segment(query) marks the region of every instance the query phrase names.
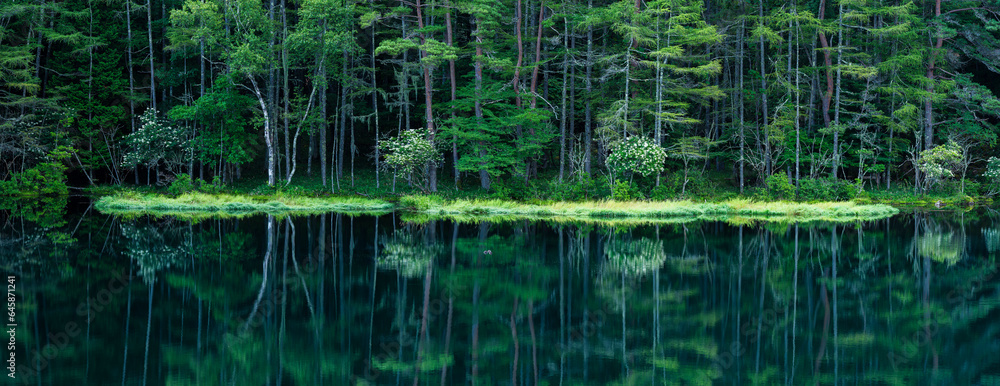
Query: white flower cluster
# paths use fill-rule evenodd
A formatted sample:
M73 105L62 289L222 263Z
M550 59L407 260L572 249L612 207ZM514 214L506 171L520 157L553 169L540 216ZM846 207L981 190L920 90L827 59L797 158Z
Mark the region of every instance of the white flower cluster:
M989 182L994 183L1000 183L1000 158L994 157L990 157L987 162L987 169L983 175Z
M156 111L150 108L146 110L140 118L141 126L134 132L124 137L129 149L124 156L123 166L128 167L140 164L154 165L160 161L179 152L182 154L187 143L186 130L182 127L171 126L164 120L157 117Z
M919 170L923 173L928 186L948 178L955 177L955 171L958 167L963 157L962 148L954 142L949 142L931 149L920 152L920 159L918 163Z
M646 176L659 173L664 170L664 164L666 157L666 151L651 139L638 136L632 136L612 146L612 151L607 160L608 166L614 174L621 175L625 175L629 173L634 173Z
M426 165L438 163L438 154L432 141L428 139L429 130L422 129L402 130L397 137L388 139L381 143L381 147L385 152L385 160L387 165L393 168L397 176L404 177L420 172Z
M990 157L987 161L987 169L983 174L984 180L985 195L991 195L1000 194L1000 158L994 157Z

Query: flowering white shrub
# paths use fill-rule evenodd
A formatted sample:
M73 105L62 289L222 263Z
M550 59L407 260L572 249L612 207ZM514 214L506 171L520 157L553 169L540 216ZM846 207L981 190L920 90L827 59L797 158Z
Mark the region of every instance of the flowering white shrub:
M989 195L993 195L1000 194L1000 158L994 157L990 157L987 162L987 169L982 176L985 178L986 192Z
M187 147L189 143L186 134L186 130L182 127L171 126L168 121L158 117L156 111L150 108L145 111L140 118L141 126L134 132L125 137L125 142L128 149L123 158L122 167L133 167L140 164L151 167L163 162L168 170L176 173L178 168L186 163L188 154Z
M440 161L439 155L432 141L428 139L428 130L421 128L410 130L402 130L396 138L390 138L382 142L380 146L383 151L386 166L391 168L397 177L408 178L413 175L421 179L426 177L427 165L438 165Z
M961 147L952 140L947 143L921 152L918 162L918 168L924 176L925 186L930 187L939 182L955 176L955 172L960 167L963 157L963 151Z
M633 136L612 145L611 153L607 159L607 164L613 175L622 176L632 173L647 176L663 172L666 155L666 151L651 139L638 136Z

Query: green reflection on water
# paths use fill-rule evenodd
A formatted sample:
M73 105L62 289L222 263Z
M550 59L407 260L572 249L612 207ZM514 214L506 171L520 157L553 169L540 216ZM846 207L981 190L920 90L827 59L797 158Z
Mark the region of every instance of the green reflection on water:
M501 222L406 221L395 212L376 217L329 214L292 217L254 216L235 219L120 218L101 215L82 207L34 215L9 207L0 213L0 265L19 280L17 347L22 379L63 384L203 384L530 384L799 384L809 383L974 384L997 378L1000 355L996 255L1000 241L996 217L988 213L911 213L873 222L792 224L704 222L617 226L520 220Z

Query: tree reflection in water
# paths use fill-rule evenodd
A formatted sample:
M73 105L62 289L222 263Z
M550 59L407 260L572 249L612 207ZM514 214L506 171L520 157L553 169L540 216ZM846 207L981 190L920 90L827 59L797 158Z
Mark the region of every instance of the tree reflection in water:
M25 375L35 365L46 383L61 384L518 384L818 384L822 383L971 384L997 379L1000 354L996 257L1000 242L996 216L988 212L906 214L878 222L849 224L772 224L703 222L672 225L616 227L594 224L528 222L458 223L447 221L399 222L394 215L352 217L338 214L298 217L251 217L239 219L109 218L84 209L53 218L6 210L0 218L0 265L23 282L19 310ZM47 358L33 356L70 322L86 327ZM117 272L133 272L142 282L128 280L124 291L98 296ZM76 309L93 309L91 321Z

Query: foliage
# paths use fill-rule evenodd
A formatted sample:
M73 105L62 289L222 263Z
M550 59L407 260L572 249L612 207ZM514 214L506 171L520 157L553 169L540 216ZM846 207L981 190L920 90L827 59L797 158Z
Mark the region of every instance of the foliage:
M71 149L62 146L49 152L44 161L22 172L12 174L10 179L5 181L0 180L0 196L67 195L68 191L65 173L67 169L64 163L69 156Z
M401 175L405 192L455 184L456 194L528 200L650 197L718 198L718 195L760 191L759 198L788 197L766 186L769 175L794 169L805 200L852 197L889 184L895 187L914 182L923 193L946 194L958 187L964 194L998 190L987 176L978 190L965 177L983 172L982 162L998 153L1000 9L993 6L943 2L940 18L917 3L847 3L825 8L821 19L813 2L761 2L747 7L710 7L698 0L524 3L458 1L391 4L384 2L306 0L271 6L256 0L173 0L149 5L141 3L7 0L0 7L0 177L38 190L48 154L60 146L73 148L63 164L70 184L118 184L185 172L207 180L220 175L231 186L257 184L260 177L313 180L316 171L335 165L336 190L358 191L353 174L385 166L395 177L392 185L381 174L373 185L393 187ZM434 142L419 161L379 145L415 144L399 138L381 143L386 133L401 135L421 122L435 122L418 136ZM962 148L960 168L934 147L952 139ZM202 192L217 192L221 184L191 181ZM577 183L554 184L556 171ZM320 187L309 192L330 192L324 171ZM808 181L831 173L838 182ZM635 182L641 195L614 180ZM818 48L815 39L819 33L831 38Z
M918 162L918 168L923 175L925 190L947 179L954 177L961 166L963 155L963 150L958 144L953 141L947 143L921 152Z
M407 195L400 198L399 205L405 208L415 210L426 210L439 205L443 204L443 200L439 196L433 195Z
M575 179L562 183L558 183L558 181L553 181L550 186L550 193L549 197L554 200L565 201L576 201L607 197L611 195L606 179L600 178L592 178L589 176L584 176L579 179Z
M784 173L775 173L775 174L768 176L765 183L767 191L772 198L781 199L791 199L795 197L795 186L789 181L788 176Z
M991 196L1000 193L1000 158L994 157L990 157L987 161L987 170L983 173L985 193L986 194Z
M215 79L206 92L190 106L176 106L168 112L168 117L174 122L188 122L197 127L194 133L190 150L195 160L204 164L219 166L219 162L238 165L244 164L254 159L260 153L255 149L256 141L252 129L254 120L252 115L253 99L240 93L236 86L236 80L232 74L224 74Z
M611 153L608 157L606 162L610 171L616 176L628 176L635 174L647 176L663 172L666 155L666 151L652 140L648 138L637 136L632 136L611 146Z
M177 173L182 165L187 165L190 145L184 128L172 125L168 120L159 117L155 109L149 108L140 117L141 126L133 133L125 137L124 141L129 150L125 154L122 163L122 167L133 167L137 165L143 165L147 167L153 167L161 164L173 173Z
M168 191L171 195L178 196L182 194L190 192L195 190L195 186L192 180L191 176L185 173L181 173L176 176L177 178L172 182L168 188Z
M512 177L510 178L498 179L490 186L489 196L493 198L502 199L524 200L529 197L529 186L522 178Z
M211 182L203 181L199 179L198 190L205 193L211 194L215 194L220 192L226 187L220 176L217 175L213 177Z
M441 161L440 156L433 143L428 137L429 133L427 129L414 129L412 130L402 130L397 137L384 140L380 145L385 158L385 164L390 167L397 177L409 179L416 176L418 181L424 181L429 177L427 173L430 165L438 165Z
M633 181L626 181L620 180L615 182L612 188L612 199L618 201L630 201L645 198L638 188L637 184Z

